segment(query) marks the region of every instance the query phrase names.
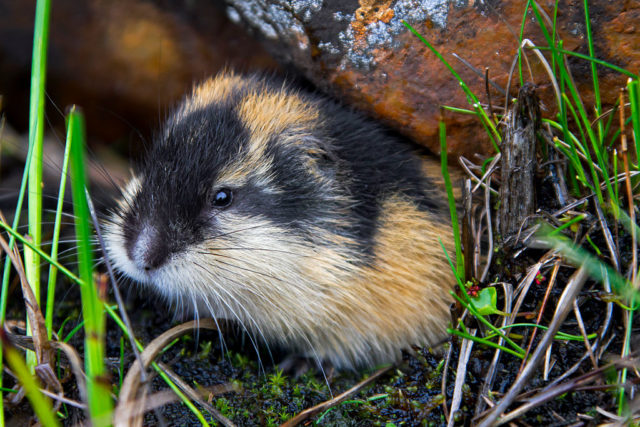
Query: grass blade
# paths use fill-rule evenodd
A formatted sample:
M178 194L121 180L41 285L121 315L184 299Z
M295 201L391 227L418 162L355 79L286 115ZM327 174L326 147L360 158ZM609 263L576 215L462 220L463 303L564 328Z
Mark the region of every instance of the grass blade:
M40 249L34 247L32 242L26 239L18 233L10 226L0 221L0 227L9 233L12 237L39 254L43 258L48 262L52 264L70 279L81 287L81 289L85 287L85 282L49 256ZM172 388L183 402L201 422L204 425L208 425L200 410L190 401L161 369L155 362L151 365L170 388ZM122 319L116 313L115 308L103 302L103 308L129 339L129 331ZM64 338L64 342L68 341L84 324L84 322L80 322L77 327ZM134 341L140 352L144 350L143 346L138 341Z
M445 184L449 205L456 251L456 268L457 274L464 282L465 278L464 263L461 247L460 231L455 198L453 192L452 184L448 170L447 152L446 141L446 126L443 119L441 117L439 124L440 150L442 173Z
M28 177L28 226L29 234L35 245L39 248L42 238L41 226L42 220L42 179L44 120L46 65L46 56L48 41L50 0L39 0L36 9L32 63L29 122L29 145L32 149ZM24 255L26 276L38 303L40 302L40 258L33 252L25 250ZM27 364L32 369L37 363L34 352L27 351ZM27 319L27 334L30 335L30 327Z
M600 116L602 112L598 75L595 62L590 61L594 92L595 108L597 116ZM584 8L586 28L586 34L588 43L589 53L590 57L595 57L594 52L593 38L592 36L590 19L589 15L588 0L584 0ZM603 138L603 126L601 121L598 121L599 138L601 142Z
M46 67L50 10L50 0L38 0L36 8L31 80L29 123L29 144L32 148L28 179L28 226L29 234L35 246L39 247L42 239L41 227L42 219L42 183L44 119ZM25 269L29 283L39 303L40 300L40 256L26 249L24 254L25 262ZM34 366L36 362L34 353L27 352L27 362L29 366ZM27 331L31 330L27 326Z
M59 240L63 207L64 203L65 192L71 147L70 138L71 133L69 128L68 128L60 182L55 219L51 251L51 259L57 262ZM53 314L56 282L58 270L54 262L49 264L49 274L47 288L47 293L45 321L49 340L52 336L53 326Z
M436 56L447 68L459 83L463 91L466 95L468 101L476 111L477 115L486 129L489 128L492 132L487 131L496 152L500 152L499 144L501 141L501 134L497 131L495 123L490 119L482 107L480 102L476 95L471 90L454 68L447 62L439 51L433 46L418 32L408 23L406 21L402 21L403 25L415 36L433 52Z
M80 288L83 314L85 321L85 369L87 377L87 383L88 405L90 417L94 426L110 424L113 407L110 392L109 381L105 380L106 371L104 362L105 358L105 339L106 321L103 311L103 305L93 279L93 258L91 240L90 219L85 190L87 184L85 170L84 150L85 142L84 119L77 107L72 107L68 115L69 138L71 146L71 183L74 206L76 236L78 243L78 264L79 276L85 284Z
M7 363L14 373L24 388L26 395L30 402L33 409L41 424L46 427L53 426L59 426L60 424L53 410L51 402L45 395L41 393L39 383L29 370L29 369L18 350L11 345L3 329L0 328L0 334L3 352Z
M561 47L551 48L547 46L535 46L528 49L544 50L551 50L563 55L572 56L583 59L608 68L626 76L633 79L638 79L640 76L630 71L605 61L591 56L568 50L566 50Z
M41 152L44 123L44 93L46 66L46 55L48 40L50 0L38 0L36 7L36 11L32 60L31 96L30 103L29 147L18 200L18 206L14 215L13 228L17 230L30 170L34 164L42 166L42 154L40 154L40 162L32 161L36 152L36 145L40 146ZM2 289L0 293L0 323L4 323L6 308L11 267L9 256L7 254L3 270ZM4 416L3 399L0 397L0 426L4 426ZM13 249L15 242L15 238L10 238L9 247ZM3 365L2 354L0 351L0 369ZM32 266L30 270L38 273L39 269ZM2 386L2 379L0 375L0 389ZM33 207L37 212L37 203ZM35 286L38 282L29 282ZM32 360L35 355L31 352ZM40 213L41 211L41 198L40 200ZM39 140L39 144L35 143ZM36 267L40 264L36 263Z

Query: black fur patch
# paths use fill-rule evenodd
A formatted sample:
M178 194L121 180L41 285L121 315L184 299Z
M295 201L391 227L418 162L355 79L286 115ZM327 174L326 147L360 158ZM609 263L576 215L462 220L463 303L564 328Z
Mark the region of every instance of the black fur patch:
M191 244L200 242L210 232L204 229L209 223L209 217L203 215L215 189L213 185L221 168L243 155L247 148L249 134L229 104L210 106L169 122L164 133L149 153L139 173L143 186L133 200L133 205L124 218L126 248L130 252L143 226L150 225L155 229L153 244L162 252L174 253Z
M352 210L354 221L351 231L366 254L372 254L374 241L379 219L381 206L388 197L398 193L409 199L422 211L433 213L432 219L440 219L443 209L441 195L430 194L430 190L435 188L422 171L420 158L396 137L388 133L381 127L358 114L330 100L322 100L324 131L329 139L333 140L333 147L343 169L339 174L348 178L343 181L349 185L347 191L357 201Z

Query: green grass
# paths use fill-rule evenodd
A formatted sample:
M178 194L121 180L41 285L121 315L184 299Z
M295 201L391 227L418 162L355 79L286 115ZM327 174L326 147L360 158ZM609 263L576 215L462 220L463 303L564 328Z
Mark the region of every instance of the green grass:
M30 402L33 409L41 424L46 427L59 426L60 423L53 411L53 407L50 399L40 392L40 384L32 374L21 354L9 342L3 331L1 331L3 352L7 363L20 381Z
M39 246L41 241L41 232L40 227L41 221L42 199L41 185L42 177L42 145L44 129L44 95L46 68L46 54L48 42L50 2L46 0L38 0L36 7L32 61L31 94L29 117L29 145L28 154L19 195L18 205L13 223L13 230L17 229L21 210L27 186L27 177L29 181L29 232L34 242ZM25 254L25 265L29 282L36 296L39 297L40 290L39 281L39 258ZM3 271L2 289L0 295L0 324L4 323L6 311L11 264L7 254ZM31 352L27 354L27 364L30 371L36 365L35 354ZM0 399L0 426L4 426L4 409L2 399ZM15 241L12 236L9 243L10 250L14 247ZM0 352L0 367L3 365L2 352ZM0 376L0 388L3 381ZM27 327L28 334L31 329Z
M612 162L607 147L607 134L602 120L596 120L603 114L597 65L607 66L613 69L619 68L605 62L595 60L594 46L590 23L588 2L584 0L584 9L587 41L589 53L587 60L590 66L593 86L595 116L590 116L570 75L570 71L566 66L565 51L551 40L540 16L539 8L535 2L530 3L547 41L549 50L557 67L558 77L564 87L568 92L567 96L563 91L561 110L566 114L561 114L556 123L561 127L565 136L569 135L571 153L566 153L572 168L580 173L579 182L585 187L583 191L595 192L598 202L605 211L612 212L615 221L622 210L621 205L619 183L617 179L613 179L617 172L617 162ZM571 242L556 236L550 239L550 245L555 247L576 265L586 265L592 278L602 281L611 281L614 290L629 304L626 308L628 317L625 327L625 343L621 356L625 357L629 355L629 346L633 315L638 307L636 302L638 297L637 288L617 271L597 258L593 257ZM640 151L638 135L640 131L638 116L640 112L637 103L638 76L631 73L618 70L630 78L627 86L630 102L630 108L635 146L636 161L634 172L638 172L638 162ZM618 415L622 415L626 403L624 388L620 388L618 396ZM566 111L570 112L573 119L578 126L579 136L575 134L569 121ZM587 178L583 161L575 154L581 152L586 158L591 182ZM623 368L620 382L626 381L627 369ZM633 276L636 276L637 265L632 265ZM626 147L621 147L626 161L627 152ZM603 184L607 193L603 194L601 188ZM596 126L595 131L591 123L595 120ZM556 140L556 147L562 149ZM556 29L552 28L552 33L556 34ZM619 109L625 106L618 104ZM633 203L630 209L635 210Z
M110 425L113 407L109 377L105 364L106 354L105 350L106 314L110 315L128 337L128 330L114 309L100 299L99 292L93 279L94 271L91 222L87 201L84 149L85 143L84 119L77 107L71 108L67 120L67 138L61 176L50 255L42 249L42 180L45 91L46 64L50 10L50 0L37 0L34 32L33 57L31 88L29 146L14 218L12 226L0 221L0 227L9 234L9 247L13 248L17 241L22 244L25 270L32 289L40 304L40 263L43 258L49 265L49 277L47 289L45 324L48 338L52 338L55 325L53 319L56 308L55 289L59 271L80 288L83 320L62 340L66 342L83 328L85 339L85 373L87 377L87 395L90 420L93 425ZM36 414L43 425L59 425L58 420L52 410L50 400L39 393L37 381L32 375L34 366L38 363L33 352L29 351L23 357L18 350L3 344L0 354L0 367L3 363L3 353L12 370L17 373ZM57 261L65 188L70 168L77 242L78 274L74 273ZM0 324L5 321L12 265L8 255L5 259L0 297ZM202 413L173 383L156 363L153 367L204 425L208 425ZM16 232L25 197L28 203L28 224L29 234L27 238ZM5 425L3 402L0 398L0 427ZM0 381L0 390L7 392Z
M87 183L85 169L85 139L84 120L82 115L76 107L72 107L68 115L68 140L71 146L71 181L75 219L75 226L78 245L77 251L79 275L84 284L80 286L85 335L85 372L87 376L87 396L90 417L93 425L109 425L113 408L110 392L111 388L109 384L104 362L106 357L105 342L106 321L97 287L93 280L94 266L91 241L90 216L86 195Z
M84 122L78 108L71 109L68 118L67 142L61 176L51 249L47 254L42 247L42 140L44 129L44 96L50 1L38 0L34 36L29 138L29 149L14 219L11 225L0 223L9 236L9 245L21 244L29 282L40 297L40 258L49 264L45 317L48 336L52 338L54 329L62 331L67 319L60 325L54 324L56 282L61 277L80 287L83 318L62 340L66 342L83 329L85 338L85 370L87 381L89 414L94 426L110 423L113 407L111 383L107 379L105 343L106 315L110 316L128 338L129 332L115 306L103 301L93 279L92 229L86 197L87 185L84 168ZM565 50L555 27L559 3L554 4L552 21L549 29L537 2L529 1L521 24L520 43L524 40L525 19L532 12L540 26L546 45L519 48L518 73L521 84L525 82L522 62L526 53L536 51L544 55L554 75L549 76L559 89L558 114L543 120L554 132L553 144L557 150L565 155L569 166L567 180L575 197L591 195L608 215L612 228L619 224L629 233L639 236L634 214L625 207L626 182L616 176L626 167L637 173L640 154L640 88L636 74L597 58L594 49L587 2L584 2L588 55ZM587 235L588 247L579 247L569 238L572 228L585 220L585 213L581 212L541 235L570 262L576 265L587 265L592 278L611 283L618 296L615 301L626 314L622 357L629 354L633 318L640 302L632 280L602 260L603 250ZM529 323L513 324L503 328L494 326L495 315L486 313L478 298L471 297L467 291L459 227L447 166L445 125L440 122L440 135L443 170L455 232L457 266L452 266L459 280L458 302L488 331L484 336L471 336L462 321L450 332L464 338L472 339L489 347L498 348L520 360L528 353L509 333L510 328L546 329L544 325ZM606 117L599 85L598 67L606 67L627 77L628 116L622 121L630 128L632 138L622 160L610 148L617 146L621 133L615 111ZM43 425L59 425L59 420L53 412L51 401L38 390L39 384L30 371L35 363L34 355L28 356L2 341L0 367L4 361L16 373L36 414ZM449 113L475 115L498 154L502 137L500 119L487 112L477 96L448 62L426 39L404 23L445 64L459 83L469 102L470 108L444 107ZM57 261L65 186L69 169L72 174L71 180L76 227L78 266L76 271L65 267ZM593 111L586 106L567 65L568 56L588 62L595 98ZM204 415L155 363L151 367L169 385L203 425L208 425ZM0 323L5 320L12 267L8 256L5 261L0 299ZM16 232L25 196L28 203L29 240ZM266 379L265 387L272 391L281 390L283 378L277 373ZM623 414L627 403L624 388L620 387L616 394L619 414ZM582 336L558 332L555 339L582 341ZM371 399L346 401L342 404L360 405L370 403ZM5 426L4 409L0 399L0 426ZM618 382L626 381L627 370L622 369ZM0 384L3 394L16 392ZM640 275L635 264L633 278ZM135 345L142 351L143 345L136 340ZM618 102L613 108L621 108L625 104ZM121 384L122 376L112 381ZM124 369L122 352L120 372Z
M467 97L467 99L474 110L478 118L485 129L491 141L496 152L500 152L499 145L502 137L496 128L497 124L492 120L484 109L483 109L479 100L466 83L456 71L436 49L420 34L409 24L405 21L401 21L405 26L428 47L449 70L460 84L461 88Z
M566 50L556 28L559 2L554 2L552 17L548 19L536 1L528 0L520 26L517 75L521 86L527 81L523 68L524 56L530 52L540 52L536 59L544 62L544 68L551 71L547 77L556 89L557 115L543 118L543 124L548 126L554 136L551 142L557 151L563 154L568 165L566 181L573 196L577 198L593 196L588 202L591 211L597 208L591 203L598 203L612 233L622 226L636 242L639 235L635 215L640 178L630 176L639 171L640 151L640 86L638 74L596 58L588 1L583 2L587 55ZM625 338L621 356L629 356L632 320L640 302L637 285L639 274L635 252L629 265L616 268L602 260L609 250L598 246L588 233L585 237L586 249L573 242L573 230L586 218L587 212L568 215L563 225L543 228L538 237L561 253L566 260L576 266L584 265L593 279L610 283L618 296L616 302L626 313L624 327ZM460 292L455 297L463 307L492 332L482 337L473 337L462 322L450 333L505 351L516 357L523 357L526 352L494 327L487 316L480 314L476 306L478 300L469 296L461 280L460 268L452 267L459 279ZM471 107L451 106L443 108L455 114L471 114L477 117L494 147L501 139L498 124L490 119L490 114L482 109L478 97L435 47L407 23L404 24L422 41L451 72L453 78L458 81ZM628 79L626 86L627 109L623 96L608 110L604 107L598 69L605 67ZM594 105L586 106L568 65L567 57L586 62L589 66ZM534 16L546 44L534 46L525 41L525 22ZM626 405L624 388L620 387L617 395L618 415L623 415ZM622 368L618 382L624 383L628 369ZM441 150L445 152L444 131L441 124ZM622 130L630 128L632 139L627 141ZM536 324L520 324L519 327L544 328ZM564 336L564 339L584 340L583 336ZM495 340L500 337L505 340L505 346L499 346ZM631 277L625 277L621 272L631 270ZM627 115L618 120L620 109ZM609 100L617 98L618 93L607 96ZM543 146L542 155L546 155L548 147ZM461 241L456 238L457 252ZM620 246L620 250L631 250ZM626 198L628 205L624 208Z
M53 261L57 261L60 233L68 171L71 147L71 121L69 121L61 174L54 224L53 236L50 255ZM51 340L53 331L53 319L55 303L55 292L58 269L55 264L49 264L49 274L47 288L46 310L45 319L48 337Z
M80 261L80 265L85 264L85 272L80 274L88 275L91 280L87 282L82 278L72 272L39 248L35 244L18 233L10 226L0 220L0 226L14 239L44 259L78 286L86 294L83 298L82 304L84 319L64 338L63 342L68 342L80 329L84 329L86 337L92 336L93 338L86 341L87 384L89 404L92 399L96 399L95 405L94 423L98 425L106 425L110 419L110 391L100 366L105 357L104 350L104 343L99 340L100 335L104 336L104 332L100 334L101 323L104 319L104 313L107 313L121 330L125 336L129 337L129 331L117 312L115 308L99 300L92 279L94 269L89 270L87 262L89 255L85 254ZM158 364L153 363L152 367L204 426L209 425L202 413L162 370ZM80 127L76 131L82 131L82 124L76 119L69 120L69 127ZM88 217L85 217L84 225L79 226L81 236L87 232L81 228L89 227ZM87 315L92 316L94 324L87 329ZM140 351L144 350L143 345L136 341L136 345ZM104 398L105 394L108 399L97 402L98 397ZM90 388L89 383L93 380L94 386ZM72 140L76 137L70 136L67 140ZM89 376L89 372L94 372L93 377ZM100 356L102 361L95 362ZM85 246L90 247L89 243L85 242ZM80 151L83 145L79 143ZM84 186L81 192L84 196ZM80 214L76 210L76 217ZM87 215L88 211L80 215ZM96 304L100 304L100 308L98 309ZM78 241L82 241L80 235ZM81 191L77 188L76 193ZM73 202L75 207L77 202Z
M461 247L460 230L455 197L454 196L452 185L448 169L448 165L446 141L446 129L444 121L441 119L439 123L440 152L442 173L444 179L448 200L453 230L456 253L456 272L463 282L465 280L464 261Z
M45 92L47 52L49 27L50 0L42 0L37 2L36 10L34 42L32 61L31 94L29 120L29 146L33 148L28 177L28 225L29 235L36 246L40 247L42 240L42 196L43 152ZM24 265L28 281L35 295L37 301L40 302L41 287L40 282L40 257L27 249L24 253ZM27 352L27 363L31 370L40 362L36 360L35 352ZM27 318L27 332L31 330Z

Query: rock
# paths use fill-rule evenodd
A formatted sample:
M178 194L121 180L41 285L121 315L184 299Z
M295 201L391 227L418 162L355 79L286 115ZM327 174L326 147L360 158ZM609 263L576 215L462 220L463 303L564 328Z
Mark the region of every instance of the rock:
M228 3L227 14L233 20L250 28L264 40L269 49L284 62L293 64L317 85L336 94L438 153L438 120L441 104L467 108L468 104L458 83L434 54L404 27L401 20L406 20L443 54L483 103L487 102L484 77L484 68L489 68L490 78L502 88L506 87L510 68L516 53L524 3L503 1L423 0L361 0L331 1L311 0L224 0ZM589 1L592 29L597 57L637 72L640 68L640 1ZM473 117L447 113L446 118L450 154L472 156L476 153L490 154L493 150L479 124ZM558 30L566 48L588 54L582 1L561 2L558 14ZM612 104L626 78L599 66L600 85L604 103ZM549 81L538 61L530 54L530 61L547 116L553 113L554 101ZM592 98L591 72L587 62L570 57L572 73L586 101ZM532 13L526 16L525 36L542 45L544 40ZM493 106L504 106L505 96L491 87ZM540 2L551 17L554 2ZM454 57L454 53L480 71L480 75ZM511 85L511 97L517 93L517 87Z
M378 119L438 153L437 127L441 104L468 108L465 96L447 68L401 23L406 20L441 52L483 102L487 103L484 78L485 67L495 85L505 88L517 47L517 40L524 7L523 2L456 0L224 0L173 2L166 0L89 0L82 2L57 0L53 3L47 93L59 109L78 102L86 112L90 136L107 141L124 138L129 144L139 132L146 140L166 110L196 82L228 65L241 70L277 67L274 61L241 27L249 28L283 64L292 64L316 85ZM0 0L0 92L8 119L19 131L26 131L34 3ZM591 0L590 13L597 57L637 72L640 68L640 1L615 1ZM449 154L471 157L476 153L489 154L494 150L474 117L446 112ZM562 2L558 15L558 30L566 48L587 54L583 1ZM545 117L552 114L555 103L547 77L537 58L529 54ZM573 74L587 103L593 100L590 65L581 59L569 58ZM611 105L625 78L603 67L598 67L604 102ZM526 17L525 35L540 45L545 42L531 12ZM505 105L505 95L491 86L492 105L500 109ZM48 118L62 126L62 114L50 105ZM552 13L553 2L541 2L548 15ZM454 53L475 68L476 72L455 57ZM513 83L510 94L516 96L518 87Z
M224 5L214 2L171 2L167 0L89 0L85 1L57 0L52 3L51 12L47 91L51 101L62 110L73 102L81 105L87 117L87 128L92 140L110 141L121 137L128 144L140 132L146 140L170 106L189 90L192 84L227 66L242 70L276 68L276 64L260 45L241 28L225 18ZM10 122L21 132L27 131L29 90L35 2L0 0L0 92L3 96L3 107ZM54 124L63 125L63 117L49 101L48 117Z

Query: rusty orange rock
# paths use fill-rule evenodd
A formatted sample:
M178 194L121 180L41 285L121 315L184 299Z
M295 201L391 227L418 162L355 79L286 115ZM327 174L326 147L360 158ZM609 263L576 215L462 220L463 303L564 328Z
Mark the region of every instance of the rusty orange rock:
M271 51L284 61L294 64L318 85L336 94L434 151L439 151L438 120L442 104L468 108L466 97L449 71L417 38L409 33L401 21L407 21L443 54L483 103L489 102L485 87L484 71L488 68L490 79L504 91L518 46L518 36L526 2L496 2L409 0L366 0L343 2L322 2L318 0L298 0L291 9L284 0L269 2L241 0L226 0L237 19L263 36ZM609 2L602 0L591 0L589 4L596 54L600 58L636 72L640 69L640 4L636 1ZM469 116L446 113L446 119L450 154L472 157L477 153L485 156L493 151L478 122ZM557 29L566 49L588 54L583 2L571 1L560 4ZM554 100L550 84L539 61L528 53L531 72L526 72L527 78L537 83L547 116L553 114ZM586 102L593 98L590 65L582 60L568 58L572 73ZM603 101L612 105L625 78L602 67L598 68ZM532 12L525 17L524 35L540 46L546 43ZM490 86L491 101L494 107L504 106L506 94ZM306 37L306 43L294 42L289 28ZM540 3L547 16L553 16L553 3ZM514 96L517 88L514 80L509 95Z
M48 91L54 101L62 107L72 102L81 103L86 110L90 132L102 128L101 136L106 139L130 132L128 121L136 128L151 129L157 121L158 109L164 110L195 82L227 65L240 69L274 67L274 63L236 24L243 25L262 38L266 47L282 61L293 65L318 86L357 107L438 153L438 121L442 104L468 108L466 97L449 71L401 22L406 20L441 52L485 105L490 101L496 110L504 105L509 73L517 50L520 27L526 2L454 0L349 0L337 3L318 0L226 0L222 3L195 2L161 8L158 1L91 0L81 3L59 0L53 9ZM24 129L27 107L33 3L0 0L0 41L0 87L9 118ZM640 69L640 1L617 1L593 0L589 2L596 56L637 73ZM445 113L450 154L470 156L491 154L493 149L477 121L469 116ZM557 30L565 48L587 54L583 1L572 0L559 5ZM555 104L551 86L540 62L528 51L527 79L537 83L547 116L552 115ZM568 58L572 73L586 103L593 101L590 65L581 59ZM603 67L597 67L604 104L611 104L626 78ZM546 43L531 11L525 18L524 34L536 44ZM552 16L553 2L540 3L547 16ZM494 85L485 90L485 68ZM514 78L508 95L515 95L518 85Z

